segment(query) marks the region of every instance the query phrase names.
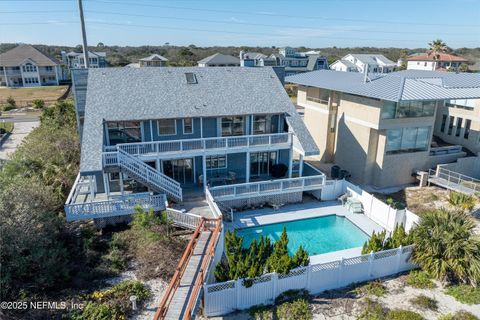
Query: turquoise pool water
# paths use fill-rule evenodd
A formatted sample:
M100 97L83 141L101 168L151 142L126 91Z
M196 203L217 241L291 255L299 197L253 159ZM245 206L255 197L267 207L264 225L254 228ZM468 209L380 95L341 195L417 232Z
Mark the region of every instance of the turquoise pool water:
M288 247L289 252L292 256L301 245L311 256L346 249L363 246L368 237L365 233L346 218L333 215L293 221L239 229L236 233L244 238L243 243L243 247L249 247L251 242L255 239L259 239L260 235L267 236L274 242L280 238L284 226L286 227L289 240Z

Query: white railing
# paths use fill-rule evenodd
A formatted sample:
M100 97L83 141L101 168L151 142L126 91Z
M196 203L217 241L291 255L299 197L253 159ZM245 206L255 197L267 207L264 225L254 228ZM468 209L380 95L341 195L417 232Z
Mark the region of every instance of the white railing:
M247 148L251 147L287 144L291 144L292 140L292 133L279 133L275 134L253 135L226 137L221 137L194 139L189 139L166 141L160 141L118 144L117 149L132 155L140 155L155 154L175 152L203 152L216 149L224 149Z
M442 155L451 154L455 154L463 152L461 151L463 150L461 145L453 145L449 146L439 147L434 147L430 148L430 156Z
M215 218L219 218L223 216L222 210L220 208L221 206L225 212L229 215L229 219L230 217L233 222L233 209L225 205L216 202L210 192L209 188L206 188L205 194L207 203L212 211L214 215Z
M429 169L429 181L436 184L449 189L468 194L475 194L480 192L480 180L473 178L469 176L458 173L454 171L443 168L439 166L436 170Z
M135 207L139 206L146 210L152 208L156 211L165 209L165 195L157 195L143 194L143 196L137 195L127 195L114 199L102 201L94 201L82 203L73 203L65 205L65 209L67 221L101 218L124 215L133 213Z
M105 167L112 166L116 166L118 165L118 161L117 152L115 151L111 151L107 152L103 152L103 166Z
M273 193L271 194L285 193L295 191L305 191L318 189L325 185L326 175L318 175L316 176L311 176L294 178L282 179L267 181L248 183L214 187L210 188L210 192L214 199L221 200L258 196Z
M307 96L306 99L308 101L310 101L322 104L328 105L328 100L324 100L316 97Z
M142 161L120 150L119 149L117 156L119 166L124 169L128 174L133 176L139 180L154 188L158 191L163 191L177 200L182 202L182 190L180 183L162 173L157 171Z
M409 261L414 246L407 246L398 248L320 264L316 264L291 270L287 276L275 273L266 274L253 280L253 285L248 288L242 285L243 279L211 284L204 286L204 311L206 316L210 317L223 315L238 310L248 309L253 306L263 304L272 304L281 293L291 290L306 289L312 294L317 294L324 291L348 286L352 283L362 282L387 276L412 269L416 266Z
M196 229L199 224L201 221L202 217L199 215L194 214L185 212L171 208L166 207L166 213L169 219L175 224L182 227L190 229Z

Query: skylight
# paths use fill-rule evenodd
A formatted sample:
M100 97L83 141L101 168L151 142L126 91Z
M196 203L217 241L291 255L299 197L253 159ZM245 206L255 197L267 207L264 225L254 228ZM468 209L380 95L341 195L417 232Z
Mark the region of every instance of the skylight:
M197 83L197 79L195 74L193 73L185 73L186 78L187 82L187 84L195 84Z

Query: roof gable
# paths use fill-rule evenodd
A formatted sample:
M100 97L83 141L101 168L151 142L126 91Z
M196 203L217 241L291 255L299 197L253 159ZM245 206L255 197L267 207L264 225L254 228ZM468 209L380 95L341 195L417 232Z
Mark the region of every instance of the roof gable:
M59 62L43 53L34 47L29 45L22 44L4 53L0 54L0 66L12 67L21 65L26 59L31 59L38 66L55 66L60 64Z

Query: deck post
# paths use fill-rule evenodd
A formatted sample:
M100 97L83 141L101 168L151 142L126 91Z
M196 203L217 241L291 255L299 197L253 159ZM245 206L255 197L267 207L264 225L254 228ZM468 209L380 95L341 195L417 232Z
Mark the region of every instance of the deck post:
M105 173L103 173L104 186L104 190L107 195L107 199L111 198L110 197L110 192L109 181L109 177L108 173L103 172Z
M288 172L288 178L292 178L293 164L293 148L290 148L289 151L289 155Z
M302 154L300 154L299 169L299 177L302 177L303 175L304 159L304 155Z
M249 183L250 181L250 153L248 150L246 153L246 183Z
M120 188L121 194L123 197L124 193L124 189L123 176L122 172L119 172L119 178Z
M203 176L203 187L205 193L207 186L207 178L206 157L204 154L202 157Z

